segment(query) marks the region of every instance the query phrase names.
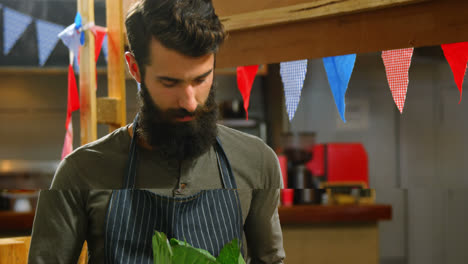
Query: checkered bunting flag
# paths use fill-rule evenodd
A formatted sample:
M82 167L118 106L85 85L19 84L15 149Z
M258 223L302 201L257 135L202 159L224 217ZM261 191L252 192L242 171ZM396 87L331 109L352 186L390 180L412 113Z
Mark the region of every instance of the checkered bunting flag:
M413 52L414 48L406 48L404 49L390 50L386 51L382 51L382 58L385 66L387 78L393 98L401 114L403 112L407 91L409 80L408 73L410 66Z
M3 54L7 56L13 47L18 40L23 34L32 21L32 17L29 16L6 7L4 7L3 10L3 31L4 47Z
M285 98L286 102L286 108L288 113L289 121L293 119L299 103L304 82L306 76L308 60L299 60L297 61L284 62L280 63L280 73L284 87Z
M327 75L333 96L338 110L342 119L346 124L345 113L345 96L350 78L353 70L356 58L356 54L350 54L348 55L336 56L323 58L323 62Z
M63 31L66 27L38 19L36 21L37 37L38 43L39 65L42 66L44 65L51 53L55 47L59 39L58 34Z

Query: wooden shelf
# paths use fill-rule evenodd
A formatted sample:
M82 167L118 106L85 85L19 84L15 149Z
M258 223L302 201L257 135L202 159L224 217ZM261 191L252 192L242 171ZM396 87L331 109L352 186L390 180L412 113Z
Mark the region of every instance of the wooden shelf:
M373 222L392 219L392 209L391 205L294 205L296 206L284 207L280 207L279 212L280 220L282 225L287 224L293 224L328 223Z
M0 211L0 231L22 231L32 229L33 222L35 213L34 211L31 212L21 213L10 211Z

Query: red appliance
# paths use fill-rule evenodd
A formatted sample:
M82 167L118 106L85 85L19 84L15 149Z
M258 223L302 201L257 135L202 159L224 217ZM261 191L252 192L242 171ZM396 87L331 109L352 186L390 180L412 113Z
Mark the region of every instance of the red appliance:
M318 177L321 182L332 183L363 183L367 189L369 187L368 174L368 163L367 154L362 144L360 143L328 143L324 144L317 144L312 147L311 150L313 154L311 159L305 166L310 170L314 177Z
M283 181L284 189L280 189L281 203L284 206L291 206L293 203L294 194L294 190L292 189L288 189L288 177L287 170L288 172L287 165L287 157L284 155L278 155L279 165L280 163L281 172L283 179Z

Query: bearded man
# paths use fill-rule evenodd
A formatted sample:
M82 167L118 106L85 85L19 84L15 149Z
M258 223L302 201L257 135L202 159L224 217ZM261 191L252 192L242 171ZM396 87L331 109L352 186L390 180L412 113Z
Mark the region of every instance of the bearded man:
M277 210L282 183L278 161L274 152L258 138L217 124L217 110L214 81L215 54L225 38L225 33L210 0L142 0L132 7L126 19L127 35L131 50L124 55L130 72L140 87L138 94L140 107L133 123L121 128L98 140L79 148L62 161L54 177L50 190L41 192L35 217L28 263L76 263L84 241L88 243L89 263L153 263L151 238L155 230L163 232L170 238L186 241L194 247L205 249L216 257L225 244L237 238L246 263L282 263L284 258L282 234Z

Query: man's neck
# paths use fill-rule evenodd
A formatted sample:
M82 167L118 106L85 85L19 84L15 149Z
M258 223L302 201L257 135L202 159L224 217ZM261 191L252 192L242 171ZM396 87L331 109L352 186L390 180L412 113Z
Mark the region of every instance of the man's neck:
M138 140L138 145L146 149L151 150L153 149L143 138L139 137ZM129 134L132 139L133 137L133 124L130 124L127 129Z

